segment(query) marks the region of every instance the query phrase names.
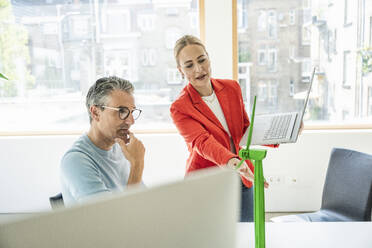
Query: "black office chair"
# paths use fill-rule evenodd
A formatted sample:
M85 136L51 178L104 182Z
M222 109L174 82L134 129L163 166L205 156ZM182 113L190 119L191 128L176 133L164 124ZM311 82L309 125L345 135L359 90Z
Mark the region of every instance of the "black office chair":
M372 155L346 149L336 148L332 150L324 186L321 206L320 210L314 213L309 213L279 217L271 219L275 222L279 222L294 221L298 216L297 220L313 222L325 222L330 221L334 222L341 221L371 221L372 195Z
M62 193L58 193L57 195L50 197L49 196L49 201L51 205L52 209L56 209L59 208L64 207L64 205Z

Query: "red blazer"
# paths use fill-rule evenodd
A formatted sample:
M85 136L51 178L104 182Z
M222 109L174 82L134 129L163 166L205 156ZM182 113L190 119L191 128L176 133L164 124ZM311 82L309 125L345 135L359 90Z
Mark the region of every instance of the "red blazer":
M238 157L238 155L231 152L229 135L225 130L215 115L205 103L199 94L190 83L183 90L178 98L174 101L170 108L171 116L179 132L185 140L190 154L187 160L186 170L186 174L192 171L213 166L227 164L228 160L234 157ZM239 143L250 123L244 105L240 86L236 81L224 79L213 79L212 77L211 81L214 91L218 99L225 117L236 151L239 152ZM242 177L243 183L250 188L253 184ZM251 161L246 161L253 172L253 168Z

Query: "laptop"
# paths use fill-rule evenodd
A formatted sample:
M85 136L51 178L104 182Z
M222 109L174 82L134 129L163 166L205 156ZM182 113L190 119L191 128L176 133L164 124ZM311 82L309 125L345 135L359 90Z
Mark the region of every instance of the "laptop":
M315 74L316 68L315 66L313 69L311 78L302 110L299 112L292 112L260 115L256 115L254 121L254 125L251 143L253 145L265 145L272 144L291 143L295 143L297 140L299 132L303 118L307 105L313 82ZM240 142L240 146L246 146L249 130L248 128Z
M31 217L6 223L0 223L0 247L9 248L35 247L42 248L55 248L108 247L112 248L135 247L187 248L191 247L206 248L212 247L217 248L236 247L236 232L238 219L240 194L240 179L234 171L218 168L201 170L183 180L145 189L135 188L122 193L98 198L92 202Z

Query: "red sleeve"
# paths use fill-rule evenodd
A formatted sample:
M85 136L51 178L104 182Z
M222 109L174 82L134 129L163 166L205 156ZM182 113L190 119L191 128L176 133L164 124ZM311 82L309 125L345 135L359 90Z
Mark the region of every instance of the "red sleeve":
M186 114L180 112L173 107L171 107L171 116L180 134L185 140L189 147L197 151L198 154L204 158L218 165L224 165L233 157L238 157L221 144L205 129L201 123L195 120Z

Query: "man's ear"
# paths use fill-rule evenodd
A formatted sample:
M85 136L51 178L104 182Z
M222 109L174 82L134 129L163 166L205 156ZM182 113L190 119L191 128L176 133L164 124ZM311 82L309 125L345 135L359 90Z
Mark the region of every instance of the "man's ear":
M100 110L98 106L94 105L90 106L90 111L92 119L96 121L99 121L100 114Z

